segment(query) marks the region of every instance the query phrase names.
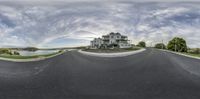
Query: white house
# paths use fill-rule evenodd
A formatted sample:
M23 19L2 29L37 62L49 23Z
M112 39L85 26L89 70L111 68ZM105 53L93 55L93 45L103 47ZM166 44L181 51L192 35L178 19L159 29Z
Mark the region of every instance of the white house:
M127 42L129 41L127 36L122 35L119 33L115 33L111 32L111 33L107 35L103 35L102 38L96 38L92 41L91 42L91 48L98 48L105 47L103 48L112 47L127 48L129 48L131 47L131 44Z
M100 38L94 38L93 42L92 40L91 43L90 47L96 49L101 47L103 43L103 40Z

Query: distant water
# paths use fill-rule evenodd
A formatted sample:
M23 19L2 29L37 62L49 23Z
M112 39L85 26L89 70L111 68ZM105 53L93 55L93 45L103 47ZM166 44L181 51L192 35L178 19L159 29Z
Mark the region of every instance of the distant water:
M60 51L58 50L42 50L32 51L28 51L23 50L19 51L16 52L19 52L21 56L29 56L38 55L42 55L54 53Z

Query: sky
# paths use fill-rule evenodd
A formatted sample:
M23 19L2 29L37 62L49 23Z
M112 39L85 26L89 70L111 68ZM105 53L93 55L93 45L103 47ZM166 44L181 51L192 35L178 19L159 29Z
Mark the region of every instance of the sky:
M165 1L157 0L153 1L149 0L140 0L140 2L135 2L131 0L120 1L116 1L112 0L106 2L105 0L101 1L93 0L87 1L89 0L79 1L81 0L69 1L42 0L0 0L0 47L26 47L31 46L43 48L71 47L76 46L82 46L89 45L91 40L97 37L100 37L111 32L119 32L124 35L127 35L131 42L132 43L136 44L140 41L145 41L148 46L153 45L156 43L164 42L165 44L174 37L176 36L184 38L186 40L189 47L200 47L200 2L194 1L184 0L171 0Z

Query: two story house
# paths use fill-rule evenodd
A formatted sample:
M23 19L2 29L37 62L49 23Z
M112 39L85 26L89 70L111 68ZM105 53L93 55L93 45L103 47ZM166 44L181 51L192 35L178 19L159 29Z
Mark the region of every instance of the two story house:
M131 44L127 42L129 41L127 36L122 35L119 33L115 33L111 32L111 33L107 35L103 35L102 38L95 38L92 42L91 40L91 44L90 47L93 48L103 48L101 47L105 48L112 47L127 48L130 48L131 46Z

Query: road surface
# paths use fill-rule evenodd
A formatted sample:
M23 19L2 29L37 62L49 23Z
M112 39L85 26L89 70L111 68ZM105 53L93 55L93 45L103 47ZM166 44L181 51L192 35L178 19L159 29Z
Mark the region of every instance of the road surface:
M76 51L67 52L61 55L46 60L35 62L21 63L2 61L0 61L0 99L200 99L200 60L185 57L174 54L167 52L149 48L145 51L134 55L124 57L108 58L96 57L84 55L81 54Z

